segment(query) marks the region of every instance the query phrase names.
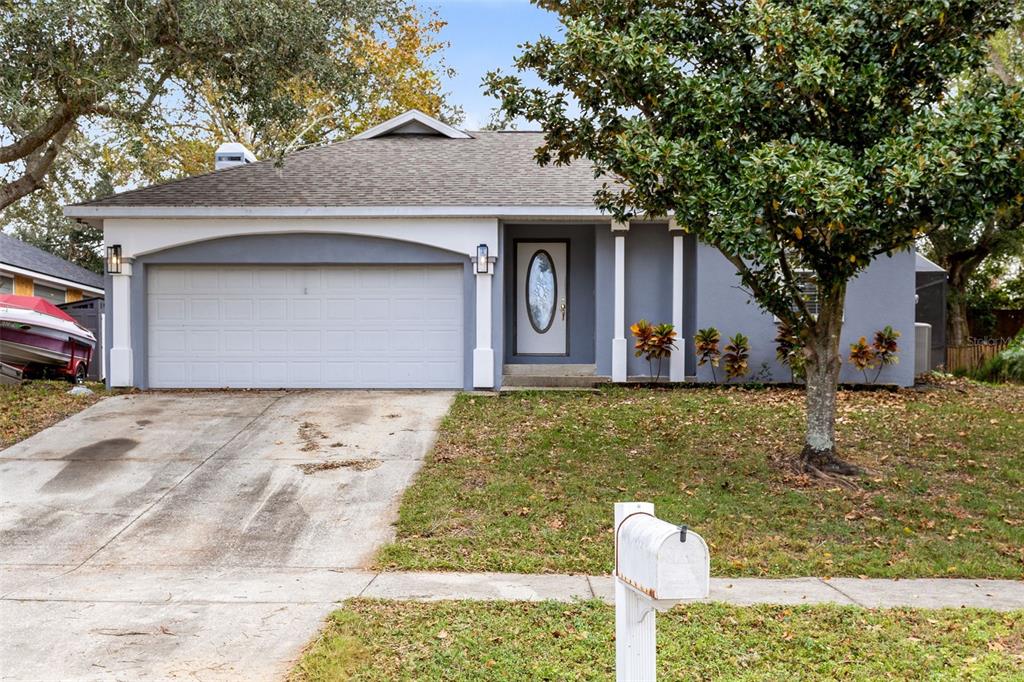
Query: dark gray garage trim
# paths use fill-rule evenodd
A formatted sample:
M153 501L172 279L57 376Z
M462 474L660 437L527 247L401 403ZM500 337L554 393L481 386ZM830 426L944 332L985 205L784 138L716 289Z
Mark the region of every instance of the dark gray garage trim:
M132 266L131 315L134 385L140 388L148 388L148 335L146 266L158 264L189 265L309 265L313 266L354 265L458 264L463 267L464 336L463 341L463 381L465 389L472 389L472 353L475 343L476 290L472 265L468 256L413 243L379 238L339 234L302 233L294 234L240 236L194 243L150 254L136 258ZM112 338L112 315L107 315L107 338Z

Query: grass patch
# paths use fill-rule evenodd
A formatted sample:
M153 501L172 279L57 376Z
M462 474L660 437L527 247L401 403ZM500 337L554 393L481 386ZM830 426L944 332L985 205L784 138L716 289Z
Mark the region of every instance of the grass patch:
M692 604L658 616L659 679L800 680L923 680L946 679L981 680L1019 680L1024 662L1024 612L1002 613L974 610L870 610L833 606L781 607L739 607L716 604ZM332 615L320 636L310 645L290 675L292 682L351 680L589 680L614 678L614 609L597 601L562 603L441 602L437 603L354 600Z
M85 384L96 393L91 396L72 396L67 393L73 386L65 381L50 380L46 381L32 381L16 385L0 385L0 449L8 447L80 411L104 397L107 391L103 384L91 382Z
M495 398L461 395L444 421L436 448L401 505L397 541L380 552L377 566L387 569L582 573L601 574L611 571L611 509L616 500L650 500L663 518L689 524L710 542L713 574L727 576L771 576L830 575L888 577L944 576L1022 578L1024 567L1024 386L986 386L960 379L925 391L843 391L839 397L838 428L841 455L872 472L859 480L860 490L830 489L779 464L799 453L803 431L803 392L791 388L654 390L613 388L596 393L514 393Z

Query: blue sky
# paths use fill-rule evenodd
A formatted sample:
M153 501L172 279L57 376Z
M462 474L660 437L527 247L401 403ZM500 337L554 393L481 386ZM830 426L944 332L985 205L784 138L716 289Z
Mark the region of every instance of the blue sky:
M454 78L445 80L444 88L450 95L451 102L462 107L465 114L465 129L477 129L488 121L497 101L482 95L481 81L486 72L499 67L507 71L511 70L512 60L518 54L517 45L534 40L541 35L558 36L559 25L555 15L540 9L525 0L422 0L421 5L424 9L433 8L448 24L442 32L440 38L450 43L445 60L458 72Z

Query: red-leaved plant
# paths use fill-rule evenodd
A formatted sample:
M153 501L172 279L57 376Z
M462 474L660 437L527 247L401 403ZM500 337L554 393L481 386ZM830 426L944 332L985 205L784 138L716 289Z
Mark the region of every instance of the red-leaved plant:
M660 381L663 360L671 355L672 351L676 349L675 340L677 333L672 324L666 323L654 325L646 320L642 319L631 326L630 330L636 340L634 348L634 355L646 359L649 365L649 372L654 382ZM657 374L655 374L653 364L657 359Z
M709 364L711 369L714 383L717 383L717 377L714 368L718 367L721 355L719 345L721 338L719 331L714 327L708 327L697 331L694 338L695 342L695 350L698 360L698 366Z

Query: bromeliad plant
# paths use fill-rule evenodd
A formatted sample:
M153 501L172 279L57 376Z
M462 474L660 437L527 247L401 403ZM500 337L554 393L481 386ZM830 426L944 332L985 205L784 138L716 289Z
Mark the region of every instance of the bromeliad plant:
M726 372L726 381L736 378L741 378L747 375L749 371L749 367L748 363L750 350L749 339L741 333L736 333L734 336L729 338L729 342L725 347L725 354L722 356Z
M634 351L635 357L642 357L648 362L650 375L655 382L659 381L662 369L662 362L676 349L675 340L677 333L672 324L664 323L655 325L642 318L641 320L631 326L630 330L636 340ZM655 374L653 364L657 359L657 374Z
M719 345L721 338L719 331L714 327L710 327L698 330L694 337L695 343L696 355L698 359L698 366L710 365L714 383L718 383L715 369L719 364L721 356Z
M777 324L776 347L776 357L780 363L789 367L791 374L791 381L795 383L799 379L804 379L804 346L799 336L787 322L781 321Z

